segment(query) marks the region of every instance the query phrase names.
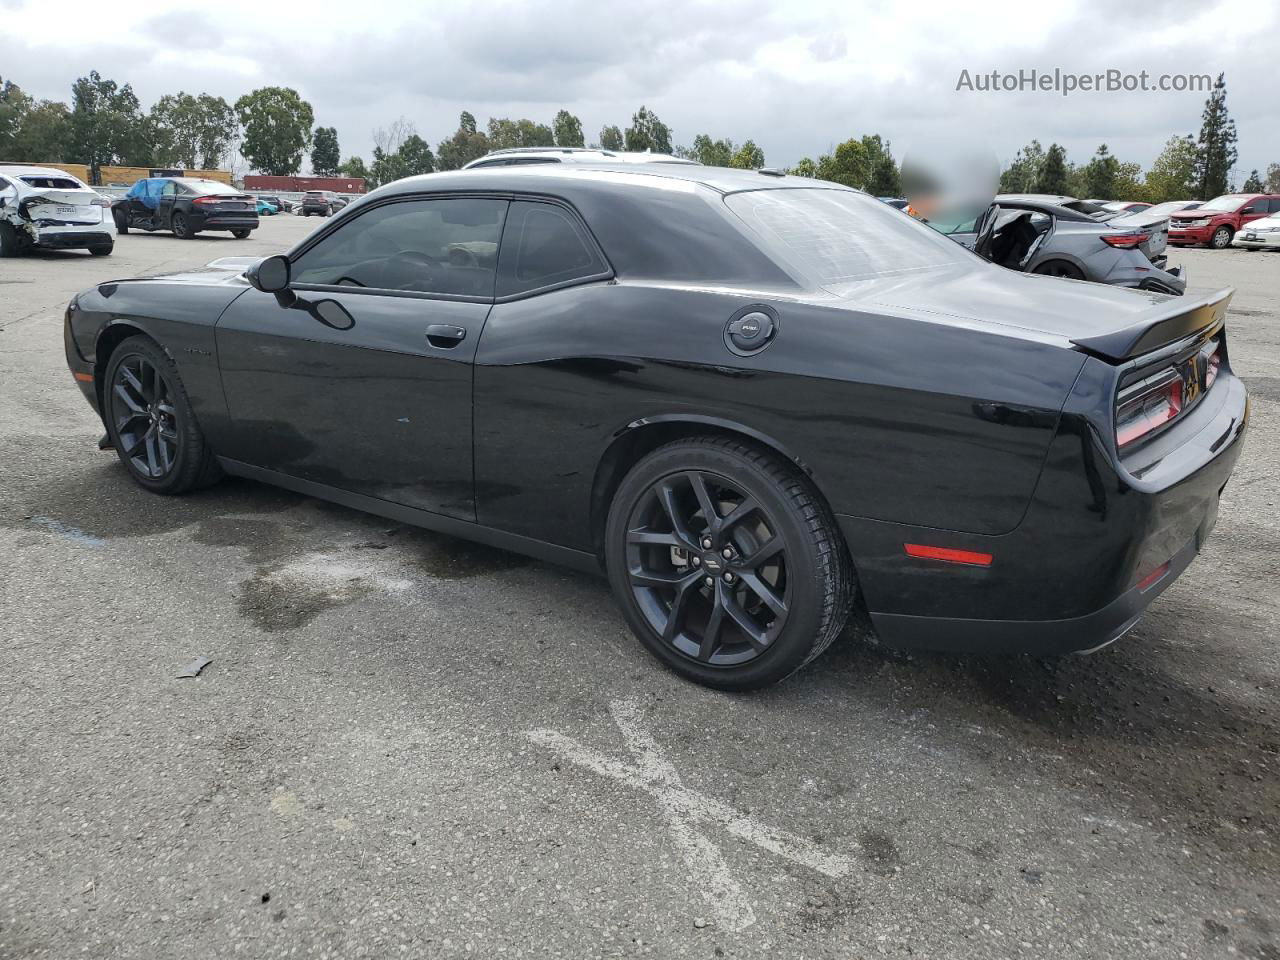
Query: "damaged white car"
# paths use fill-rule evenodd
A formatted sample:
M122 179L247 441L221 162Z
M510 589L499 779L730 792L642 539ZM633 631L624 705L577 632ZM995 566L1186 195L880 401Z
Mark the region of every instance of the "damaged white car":
M95 256L106 256L112 252L114 241L111 231L110 201L72 175L54 168L6 165L0 167L0 257L18 256L32 249L86 249Z

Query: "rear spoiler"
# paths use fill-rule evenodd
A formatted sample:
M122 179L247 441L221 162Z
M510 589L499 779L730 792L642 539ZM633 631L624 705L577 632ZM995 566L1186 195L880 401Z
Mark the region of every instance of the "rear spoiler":
M1124 361L1152 351L1162 346L1185 338L1201 330L1221 323L1225 317L1228 305L1235 292L1234 288L1225 288L1206 294L1174 297L1147 310L1140 321L1127 327L1099 335L1072 339L1073 344L1084 351L1112 361Z

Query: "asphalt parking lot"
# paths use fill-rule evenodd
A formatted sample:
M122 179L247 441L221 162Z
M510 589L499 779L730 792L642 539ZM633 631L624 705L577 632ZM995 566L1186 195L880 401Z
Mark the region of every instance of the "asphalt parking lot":
M1121 643L1097 655L1049 661L893 655L850 635L806 671L762 694L726 696L678 681L643 652L627 631L602 581L240 480L176 500L145 495L95 442L102 431L65 368L60 318L69 297L94 282L285 249L319 222L279 215L246 241L129 234L109 259L53 252L0 265L0 957L547 957L1280 958L1280 307L1280 252L1174 250L1197 286L1236 286L1229 327L1232 363L1253 389L1253 429L1206 552ZM200 655L213 660L196 680L175 676Z

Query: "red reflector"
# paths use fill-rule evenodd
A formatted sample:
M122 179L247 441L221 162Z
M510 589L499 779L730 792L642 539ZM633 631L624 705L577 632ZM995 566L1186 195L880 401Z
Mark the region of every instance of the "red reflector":
M1161 565L1141 580L1137 585L1137 589L1144 591L1160 580L1169 571L1170 563L1167 561Z
M92 383L94 379L93 374L78 372L73 373L74 378L78 381Z
M907 555L918 558L931 559L954 563L982 566L991 566L993 559L993 555L986 553L919 544L905 543L904 548Z

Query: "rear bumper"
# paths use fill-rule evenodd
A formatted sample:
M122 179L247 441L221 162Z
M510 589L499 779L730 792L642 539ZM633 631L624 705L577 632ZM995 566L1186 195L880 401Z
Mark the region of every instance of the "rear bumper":
M114 241L113 235L100 229L78 230L63 230L41 230L36 246L41 248L56 249L73 249L112 245Z
M1080 429L1065 418L1046 459L1045 471L1021 523L1007 535L983 536L843 516L837 517L851 550L864 600L881 640L888 646L979 653L1022 653L1044 655L1096 649L1115 640L1132 626L1151 602L1189 566L1215 524L1219 497L1241 452L1248 419L1248 398L1243 383L1229 374L1191 414L1177 446L1133 476L1117 465L1087 425ZM930 545L991 555L990 566L962 565L906 555L905 543Z
M256 229L259 225L259 219L256 213L228 213L208 215L198 218L193 218L193 228L199 230L213 230Z

